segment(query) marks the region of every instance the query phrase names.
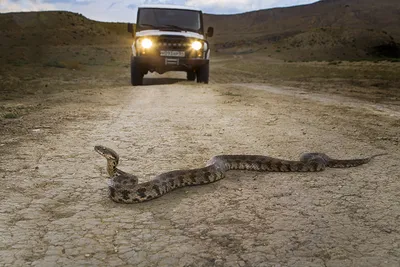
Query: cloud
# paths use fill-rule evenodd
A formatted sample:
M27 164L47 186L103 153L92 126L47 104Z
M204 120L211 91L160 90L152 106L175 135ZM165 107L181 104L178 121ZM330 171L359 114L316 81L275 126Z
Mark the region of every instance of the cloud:
M223 14L232 13L241 13L254 10L258 10L263 9L275 7L283 7L303 4L307 4L318 1L316 0L268 0L204 0L200 1L196 0L187 0L185 4L189 6L194 6L203 10L208 13L225 13Z
M81 5L85 5L96 2L96 0L45 0L42 2L47 3L58 4L62 3L61 4Z
M68 10L74 12L80 13L89 18L95 20L101 21L124 22L135 22L136 18L136 10L137 6L142 4L144 0L107 0L103 1L95 1L86 5L69 4L65 4L67 3L56 5L62 10Z
M0 3L0 13L11 12L32 11L52 10L56 9L54 5L53 4L45 3L41 1L37 1L33 0L29 1L25 0L18 1L1 0Z
M139 6L135 4L130 4L126 6L128 7L127 8L131 9L135 9Z
M199 0L110 0L40 0L0 0L0 12L27 11L54 10L62 10L80 13L91 19L102 21L125 22L135 22L137 6L144 4L172 4L192 6L199 8L207 13L216 14L242 13L248 11L269 8L311 3L317 0L308 0Z
M114 6L122 2L123 1L118 1L116 2L112 2L107 9L110 9Z
M180 1L168 0L144 0L143 3L144 4L179 4L178 2Z
M59 3L73 3L76 1L74 0L44 0L41 2L48 3L56 4Z

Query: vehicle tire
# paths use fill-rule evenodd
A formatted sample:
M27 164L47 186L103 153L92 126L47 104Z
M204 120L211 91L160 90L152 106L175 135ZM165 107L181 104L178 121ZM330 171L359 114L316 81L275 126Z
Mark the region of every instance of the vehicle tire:
M139 65L135 62L133 56L131 59L131 84L134 86L141 85L143 84L143 80L144 74L143 70L141 70Z
M199 68L196 73L197 78L197 82L199 83L203 83L208 84L209 80L209 62L207 62L207 63Z
M192 71L187 71L187 80L190 81L195 81L196 77L196 72Z

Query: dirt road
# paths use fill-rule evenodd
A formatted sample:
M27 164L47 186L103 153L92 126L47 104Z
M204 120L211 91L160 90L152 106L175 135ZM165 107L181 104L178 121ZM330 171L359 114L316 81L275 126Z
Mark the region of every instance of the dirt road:
M67 90L50 98L53 104L43 109L3 123L4 127L23 129L18 134L10 130L0 141L0 217L0 266L8 266L229 266L400 266L400 219L399 144L400 106L372 102L320 92L307 92L291 88L273 87L262 84L219 84L214 80L208 85L200 85L180 80L181 76L176 79L146 79L149 86L137 87L126 86L84 89L78 92ZM367 165L349 169L329 169L320 173L260 173L233 171L228 173L227 178L214 184L179 189L158 199L140 204L126 205L113 203L107 196L105 160L92 150L98 143L115 149L121 156L120 169L138 175L144 182L159 173L175 169L200 167L215 154L261 154L296 160L302 152L319 151L338 158L364 157L385 151L388 155L377 158ZM33 107L39 103L38 99L28 101Z

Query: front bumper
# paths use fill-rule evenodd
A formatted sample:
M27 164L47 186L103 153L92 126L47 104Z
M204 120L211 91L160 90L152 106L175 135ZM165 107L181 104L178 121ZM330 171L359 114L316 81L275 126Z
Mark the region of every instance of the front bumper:
M151 72L155 71L161 74L170 71L191 71L195 70L204 65L209 64L209 59L193 58L185 58L171 57L149 56L134 56L133 59L136 64L143 70L151 71Z

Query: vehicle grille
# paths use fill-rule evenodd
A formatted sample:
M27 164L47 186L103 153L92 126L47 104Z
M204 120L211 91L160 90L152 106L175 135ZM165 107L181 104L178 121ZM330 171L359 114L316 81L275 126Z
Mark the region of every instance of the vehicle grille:
M159 47L161 49L166 49L166 48L174 50L188 50L186 49L190 48L191 44L190 40L184 37L178 36L162 36L158 39L157 43L157 47Z

